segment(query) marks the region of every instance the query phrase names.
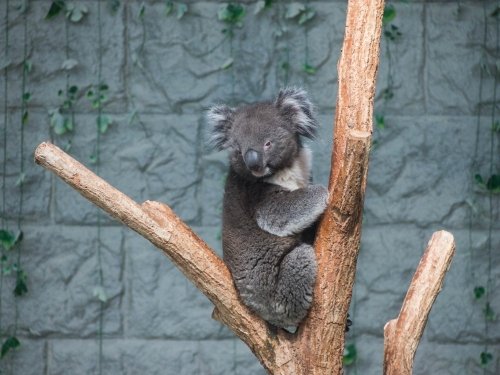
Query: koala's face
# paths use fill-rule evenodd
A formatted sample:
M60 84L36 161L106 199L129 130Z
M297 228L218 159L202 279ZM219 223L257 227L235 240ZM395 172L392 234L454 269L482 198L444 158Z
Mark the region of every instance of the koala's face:
M229 133L232 151L231 162L236 171L245 168L255 177L269 176L274 172L290 165L299 149L299 138L276 107L270 103L261 103L240 108L235 111L233 123Z
M230 161L233 168L237 173L244 175L251 175L256 178L267 177L278 171L291 165L298 154L301 146L300 136L313 137L318 124L312 114L312 106L303 90L293 89L281 90L275 101L254 104L233 109L226 106L217 106L210 109L208 117L213 126L212 141L219 149L231 149Z

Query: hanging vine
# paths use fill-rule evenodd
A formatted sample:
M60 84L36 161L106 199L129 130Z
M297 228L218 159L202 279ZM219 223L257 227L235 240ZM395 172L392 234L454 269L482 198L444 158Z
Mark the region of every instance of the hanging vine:
M19 197L16 223L17 229L17 233L10 231L7 227L5 217L6 213L5 202L5 172L3 180L3 209L2 230L0 230L0 241L2 245L0 292L3 288L3 276L13 274L15 277L15 285L13 291L15 297L14 308L15 312L14 319L14 326L12 334L6 338L1 347L0 357L2 358L12 350L20 347L21 343L17 336L19 321L19 309L18 298L24 295L28 292L27 283L27 275L22 266L22 259L21 255L23 232L22 226L23 218L24 190L24 185L26 177L25 172L24 149L24 127L28 125L29 118L28 103L31 98L31 94L27 89L27 77L30 72L32 67L31 63L28 59L28 28L27 11L28 9L27 4L19 9L23 15L23 56L22 67L20 124L19 125L20 132L19 151L19 171L17 180L15 184L18 186ZM5 114L4 123L4 166L6 162L7 128L8 118ZM7 74L7 68L4 73L5 83L4 90L5 100L4 104L6 113L8 113L7 100L8 95ZM6 54L8 59L9 41L9 35L6 31ZM6 29L8 29L9 5L7 1L6 22Z
M4 336L2 316L3 312L2 307L4 268L7 264L8 259L6 253L13 244L14 234L9 231L8 224L6 218L6 181L7 159L7 134L8 112L8 72L9 50L9 0L6 0L5 5L5 28L4 32L5 38L5 55L4 80L4 113L3 136L3 152L2 175L2 212L0 236L1 247L0 250L0 336ZM5 355L0 353L0 359Z
M243 27L243 21L246 14L246 9L242 4L236 3L227 3L220 6L217 14L219 21L224 23L225 27L222 32L229 41L229 56L221 66L223 70L233 67L235 58L234 43L235 30ZM231 69L231 100L235 100L235 95L236 75L234 69Z
M385 6L383 16L383 33L385 44L385 60L387 64L387 73L385 79L385 86L381 93L382 101L381 107L375 115L375 124L378 129L383 130L386 126L385 115L388 102L394 97L393 63L393 60L391 52L391 43L397 42L401 38L402 34L398 27L393 22L397 14L396 9L392 3Z
M60 89L57 94L61 102L59 106L49 110L49 114L51 133L51 140L54 141L54 134L57 136L62 136L66 134L70 134L64 149L69 152L72 144L72 136L75 124L75 111L74 107L79 97L79 87L70 83L71 75L72 70L78 66L78 61L70 56L69 31L69 23L78 23L82 21L88 12L87 6L80 4L67 4L63 1L53 2L44 19L51 20L61 13L65 14L64 24L65 42L65 60L61 63L61 68L65 73L66 82L64 89Z
M485 374L490 373L492 363L494 358L489 346L489 332L491 323L498 317L491 304L493 283L492 278L492 244L493 224L495 219L494 202L500 192L500 175L494 173L495 165L498 161L495 152L495 144L497 140L500 121L497 118L496 108L497 104L497 87L499 71L499 66L495 63L500 57L500 9L498 5L492 12L488 14L487 4L483 2L483 36L480 60L478 103L476 122L476 138L474 150L474 158L472 166L472 178L474 182L470 190L471 198L469 202L469 248L471 268L471 277L474 283L473 294L475 301L480 304L484 321L483 340L483 348L478 357L479 364ZM476 194L487 195L487 208L484 213L488 220L487 229L486 254L484 254L487 262L486 273L480 282L474 269L474 260L476 253L473 243L473 229L474 219L479 218L482 210L478 206L474 198ZM479 171L481 167L478 162L478 156L480 133L485 128L489 135L489 145L488 150L489 158L488 173L486 179ZM484 109L483 101L484 81L486 77L493 78L493 93L491 114L487 122L488 126L484 127L481 126ZM494 22L494 29L495 46L492 52L493 62L489 60L487 49L487 40L489 24Z
M100 169L100 147L101 135L106 132L110 123L109 117L105 116L102 112L104 103L107 99L106 94L109 86L102 82L102 31L101 8L101 0L98 0L97 5L98 60L97 84L95 90L88 90L87 97L92 101L92 107L97 110L98 114L96 120L96 138L95 151L91 159L95 163L96 174L99 175ZM107 301L107 296L104 287L104 273L102 265L101 227L102 225L101 211L97 210L97 229L96 238L97 246L96 250L97 262L98 284L94 290L94 295L99 302L99 317L97 335L99 344L98 357L98 374L102 375L103 353L103 332L105 304Z
M499 72L498 64L488 62L484 49L486 49L486 38L489 21L485 6L483 3L483 11L485 23L485 35L483 47L481 79L484 76L483 71L488 72L493 79L493 96L491 113L488 132L490 133L489 141L489 157L488 178L484 180L480 173L475 174L475 180L481 190L488 195L488 207L487 211L488 219L488 225L486 249L487 269L485 286L476 286L474 289L474 295L477 301L481 300L483 304L484 331L483 335L484 345L483 350L479 356L479 361L485 375L489 366L493 359L493 355L489 348L489 328L491 323L496 320L496 313L493 309L491 303L493 282L492 284L492 238L494 218L495 214L494 209L494 195L500 193L500 174L494 174L495 163L498 162L495 152L495 142L497 135L496 130L499 122L496 115L497 95L497 85ZM494 34L495 40L494 58L496 62L500 57L500 35L499 8L497 7L489 16L494 18L495 26ZM480 101L482 101L482 92L480 95ZM486 68L492 66L491 70ZM482 112L479 112L479 118Z

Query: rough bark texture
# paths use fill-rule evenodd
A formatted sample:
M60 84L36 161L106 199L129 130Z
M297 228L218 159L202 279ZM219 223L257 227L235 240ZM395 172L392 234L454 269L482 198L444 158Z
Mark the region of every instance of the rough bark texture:
M360 244L362 214L372 130L373 104L376 76L379 59L379 50L384 0L365 1L351 0L348 4L346 26L341 56L338 63L339 89L336 108L334 142L329 183L330 201L321 223L315 245L318 263L318 277L316 283L313 305L308 317L299 333L297 345L301 353L309 353L303 357L304 365L302 374L341 374L344 348L344 332L347 313L351 299L357 258Z
M114 188L54 145L42 143L35 152L36 162L51 170L85 197L146 238L163 251L178 267L215 305L213 317L227 325L249 346L266 369L273 374L291 375L342 374L345 320L351 297L361 232L362 211L371 139L375 81L377 70L384 0L349 0L345 37L339 65L339 90L335 123L334 148L329 185L330 195L329 205L321 222L315 245L318 264L318 273L313 304L307 317L294 336L281 329L276 333L269 332L265 323L240 303L228 269L216 254L179 219L167 205L148 201L140 205ZM414 327L404 325L404 318L398 331ZM421 335L413 335L417 343ZM403 317L412 311L404 310Z
M427 321L431 307L442 287L444 277L450 265L455 249L454 237L449 233L444 231L434 232L430 240L413 278L404 301L398 318L389 321L384 328L384 375L408 375L412 374L414 356Z

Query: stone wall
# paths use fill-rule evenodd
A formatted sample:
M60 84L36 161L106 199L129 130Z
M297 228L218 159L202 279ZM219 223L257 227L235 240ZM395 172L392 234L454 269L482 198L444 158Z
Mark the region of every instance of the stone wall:
M17 248L7 254L9 262L16 262L19 249L22 269L26 270L28 293L21 297L13 297L14 275L3 275L0 312L2 341L15 333L22 346L0 361L1 374L215 374L260 374L264 372L247 347L211 317L212 306L169 261L142 238L105 216L79 195L31 161L35 145L50 138L91 168L138 202L149 199L167 202L194 230L220 253L221 200L227 163L225 154L213 152L205 146L206 132L203 111L212 104L222 102L239 103L271 98L285 84L306 87L315 103L322 128L318 140L310 145L315 151L314 176L322 184L328 179L338 60L345 21L345 1L309 1L317 15L304 26L282 18L287 2L280 2L254 16L255 1L244 1L248 10L241 28L235 29L232 42L221 31L226 27L217 18L219 1L187 1L189 8L181 19L165 14L165 2L118 1L115 13L110 10L111 1L75 1L89 10L80 22L68 22L62 13L49 20L44 18L53 2L4 0L0 3L0 91L2 135L3 226L15 231L19 222L25 237ZM415 374L481 374L480 353L493 354L483 373L500 373L499 321L486 321L483 311L487 297L492 311L500 312L500 215L498 195L488 196L473 182L474 173L499 173L499 136L490 130L497 86L487 68L498 62L498 22L490 14L496 9L497 1L395 1L396 16L391 22L402 35L393 41L383 37L376 106L380 126L375 130L365 207L363 237L351 313L355 325L347 339L357 347L357 362L346 369L348 374L381 374L384 323L397 315L414 270L433 231L446 228L456 236L457 252L443 289L434 306L416 358ZM63 103L57 92L73 85L78 86L74 107L74 131L60 136L51 131L49 112ZM100 81L110 87L101 112L113 120L106 133L96 134L97 109L86 99L86 92ZM473 287L489 285L487 296L475 300ZM99 371L99 325L102 329L102 367ZM315 75L303 72L304 60L317 69ZM284 36L276 36L281 21L290 29ZM221 68L232 54L234 62L228 69ZM388 85L392 87L393 98L384 100ZM23 106L22 92L30 92L30 100ZM28 60L32 66L25 74L23 91L23 68ZM24 171L23 187L15 183ZM22 12L22 4L28 3L27 13ZM96 295L106 300L102 307Z

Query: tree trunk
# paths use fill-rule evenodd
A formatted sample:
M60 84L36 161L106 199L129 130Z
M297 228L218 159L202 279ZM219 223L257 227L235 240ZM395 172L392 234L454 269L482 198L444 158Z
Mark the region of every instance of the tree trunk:
M362 211L365 189L372 129L373 106L384 0L350 0L348 4L345 38L338 67L339 83L331 173L329 182L330 200L319 228L315 244L318 266L318 273L311 310L294 335L280 329L277 333L267 331L267 325L240 302L228 269L219 257L176 216L169 207L161 203L148 201L140 205L107 183L54 145L42 143L35 152L35 161L53 172L91 201L150 241L167 255L176 265L215 305L213 317L227 325L247 344L270 374L297 375L341 374L344 345L344 332L347 312L351 297L361 232ZM387 362L398 354L399 337L408 329L401 316L412 315L405 308L390 335L397 346L385 352ZM418 343L420 336L413 333L413 343ZM438 295L435 287L430 294ZM419 273L429 272L427 268Z

